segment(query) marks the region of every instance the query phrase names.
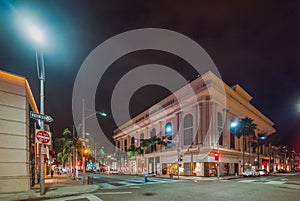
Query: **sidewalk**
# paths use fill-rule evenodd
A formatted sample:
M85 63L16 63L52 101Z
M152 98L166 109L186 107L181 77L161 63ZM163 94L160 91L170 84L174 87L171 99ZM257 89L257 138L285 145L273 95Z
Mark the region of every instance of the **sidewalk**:
M61 175L56 175L52 178L47 177L45 180L45 195L40 195L40 187L39 185L35 185L31 190L23 192L11 193L0 193L0 200L3 201L26 200L40 200L58 198L60 197L76 195L86 193L90 193L95 191L99 189L99 185L82 185L83 181L81 180L75 180L71 177L65 174Z

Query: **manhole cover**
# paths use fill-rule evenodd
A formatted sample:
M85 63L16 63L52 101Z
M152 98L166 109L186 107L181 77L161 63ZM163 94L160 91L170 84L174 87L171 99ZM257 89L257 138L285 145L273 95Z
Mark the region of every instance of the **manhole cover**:
M146 196L151 196L155 195L155 193L147 192L142 194Z

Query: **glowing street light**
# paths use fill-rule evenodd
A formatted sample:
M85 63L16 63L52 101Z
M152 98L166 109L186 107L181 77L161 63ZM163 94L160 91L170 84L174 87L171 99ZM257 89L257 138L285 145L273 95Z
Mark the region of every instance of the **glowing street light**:
M231 121L230 127L232 128L236 128L238 126L238 122L237 121L233 121L232 123Z
M39 43L43 41L43 34L41 30L36 27L32 26L31 28L30 26L29 32L31 37L37 42L39 42Z
M44 114L44 85L45 79L44 60L43 55L44 54L40 53L40 59L38 53L37 48L35 48L35 53L37 69L38 77L40 81L40 114ZM42 153L42 144L40 144L40 170L40 195L44 195L45 194L44 179L44 161ZM41 43L43 39L43 35L41 31L35 27L31 27L29 30L29 33L34 41ZM43 130L44 130L44 121L42 120L40 120L40 129ZM39 59L42 62L40 63L39 64Z
M86 127L85 122L85 120L97 114L101 114L99 115L106 117L107 115L106 113L102 112L95 112L87 116L85 114L85 103L83 98L82 101L82 136L83 140L82 142L83 146L87 145L85 143L86 134L85 125ZM85 179L86 171L85 167L86 165L85 158L84 154L82 158L83 164L82 162L83 168L83 183L85 183Z

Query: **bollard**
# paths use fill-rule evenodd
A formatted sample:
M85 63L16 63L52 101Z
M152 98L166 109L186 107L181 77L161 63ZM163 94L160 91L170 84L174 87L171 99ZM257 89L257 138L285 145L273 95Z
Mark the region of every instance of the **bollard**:
M92 176L88 176L88 180L87 182L88 186L89 184L93 184L93 177Z

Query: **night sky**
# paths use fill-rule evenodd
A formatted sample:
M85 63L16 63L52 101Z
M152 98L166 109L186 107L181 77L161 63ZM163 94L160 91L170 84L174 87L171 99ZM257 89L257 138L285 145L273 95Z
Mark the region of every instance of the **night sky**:
M46 77L46 84L45 113L51 115L54 119L51 128L55 138L61 136L63 129L67 127L72 128L72 91L75 78L82 63L91 51L104 41L120 33L134 29L151 27L169 29L184 34L199 43L208 53L215 63L224 81L230 86L238 83L253 97L252 104L275 123L277 143L294 145L300 151L300 86L300 58L299 54L300 40L300 1L225 1L159 1L88 1L84 0L70 1L61 0L43 1L4 1L0 2L0 69L23 76L28 79L38 106L39 104L39 84L35 65L34 50L34 44L30 41L24 21L33 21L42 26L47 39L43 48L45 57ZM131 53L114 62L106 73L98 88L96 99L97 105L95 110L103 110L108 113L108 118L101 118L100 124L106 135L110 136L115 126L110 114L110 100L113 88L116 83L126 72L138 66L150 63L159 63L173 68L180 72L188 80L193 80L196 76L195 72L181 59L168 53L150 50ZM131 99L130 110L132 117L168 95L169 91L157 86L149 86L139 89Z

